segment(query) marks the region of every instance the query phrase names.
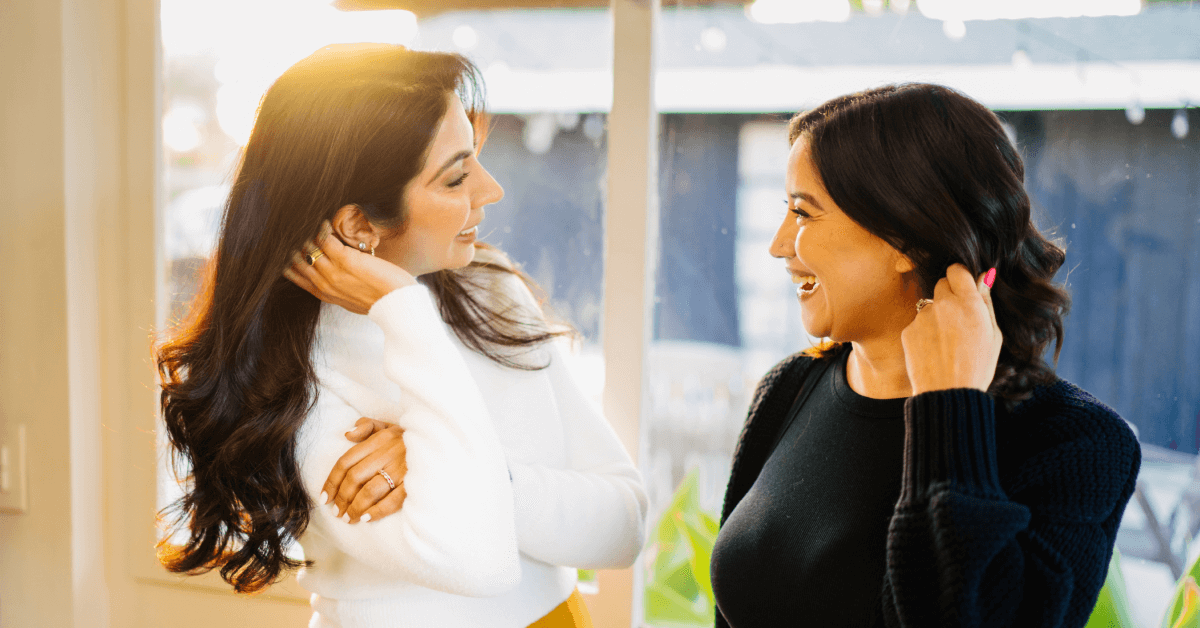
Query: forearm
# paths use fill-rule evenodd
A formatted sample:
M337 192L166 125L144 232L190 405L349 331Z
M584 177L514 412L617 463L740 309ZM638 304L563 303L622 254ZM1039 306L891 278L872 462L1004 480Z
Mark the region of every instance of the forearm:
M1052 627L1072 625L1094 600L1102 582L1113 540L1108 532L1112 517L1119 517L1120 509L1110 505L1096 508L1104 517L1093 518L1087 513L1049 515L1046 505L1032 507L1010 499L1000 485L995 444L995 406L990 396L978 391L954 390L918 395L906 405L907 434L902 493L890 525L883 613L890 625L989 626L1027 626Z
M644 497L640 476L632 466L616 465L612 468L583 471L556 469L544 466L512 463L513 487L518 543L522 552L546 563L584 568L623 568L633 563L641 548L644 531Z

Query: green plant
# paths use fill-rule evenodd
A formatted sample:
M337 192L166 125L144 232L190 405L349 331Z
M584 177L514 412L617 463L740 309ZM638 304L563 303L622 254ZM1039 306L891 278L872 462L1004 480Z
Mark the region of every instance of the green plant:
M1120 554L1118 550L1114 550L1105 581L1100 592L1095 606L1084 628L1136 628L1129 611L1125 584L1120 564Z
M1200 577L1200 556L1197 557L1176 584L1175 594L1171 603L1168 607L1161 624L1163 628L1200 628L1200 586L1196 585Z
M717 519L700 508L698 492L698 472L694 468L683 480L655 528L650 549L653 559L645 588L645 622L660 628L692 628L711 627L714 622L714 603L709 568L713 547L719 527Z

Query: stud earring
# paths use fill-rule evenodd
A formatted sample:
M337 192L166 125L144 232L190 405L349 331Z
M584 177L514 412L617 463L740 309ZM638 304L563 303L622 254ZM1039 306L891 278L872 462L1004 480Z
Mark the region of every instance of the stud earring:
M359 242L357 246L360 251L366 252L367 248L367 246L365 242Z

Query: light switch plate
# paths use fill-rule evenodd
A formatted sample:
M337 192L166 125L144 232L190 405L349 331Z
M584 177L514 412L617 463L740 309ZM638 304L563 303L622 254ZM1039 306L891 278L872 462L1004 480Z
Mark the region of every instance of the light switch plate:
M0 424L0 514L26 514L28 510L28 480L27 476L28 462L26 444L26 429L24 424Z

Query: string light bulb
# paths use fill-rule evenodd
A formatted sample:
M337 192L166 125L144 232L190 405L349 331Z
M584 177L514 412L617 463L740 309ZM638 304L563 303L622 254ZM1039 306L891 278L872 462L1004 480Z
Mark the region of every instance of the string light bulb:
M1189 129L1189 122L1186 107L1176 111L1171 124L1171 131L1173 136L1177 139L1181 140L1187 137Z
M1139 100L1134 100L1129 103L1125 110L1125 114L1128 121L1134 125L1139 125L1145 120L1145 109Z

